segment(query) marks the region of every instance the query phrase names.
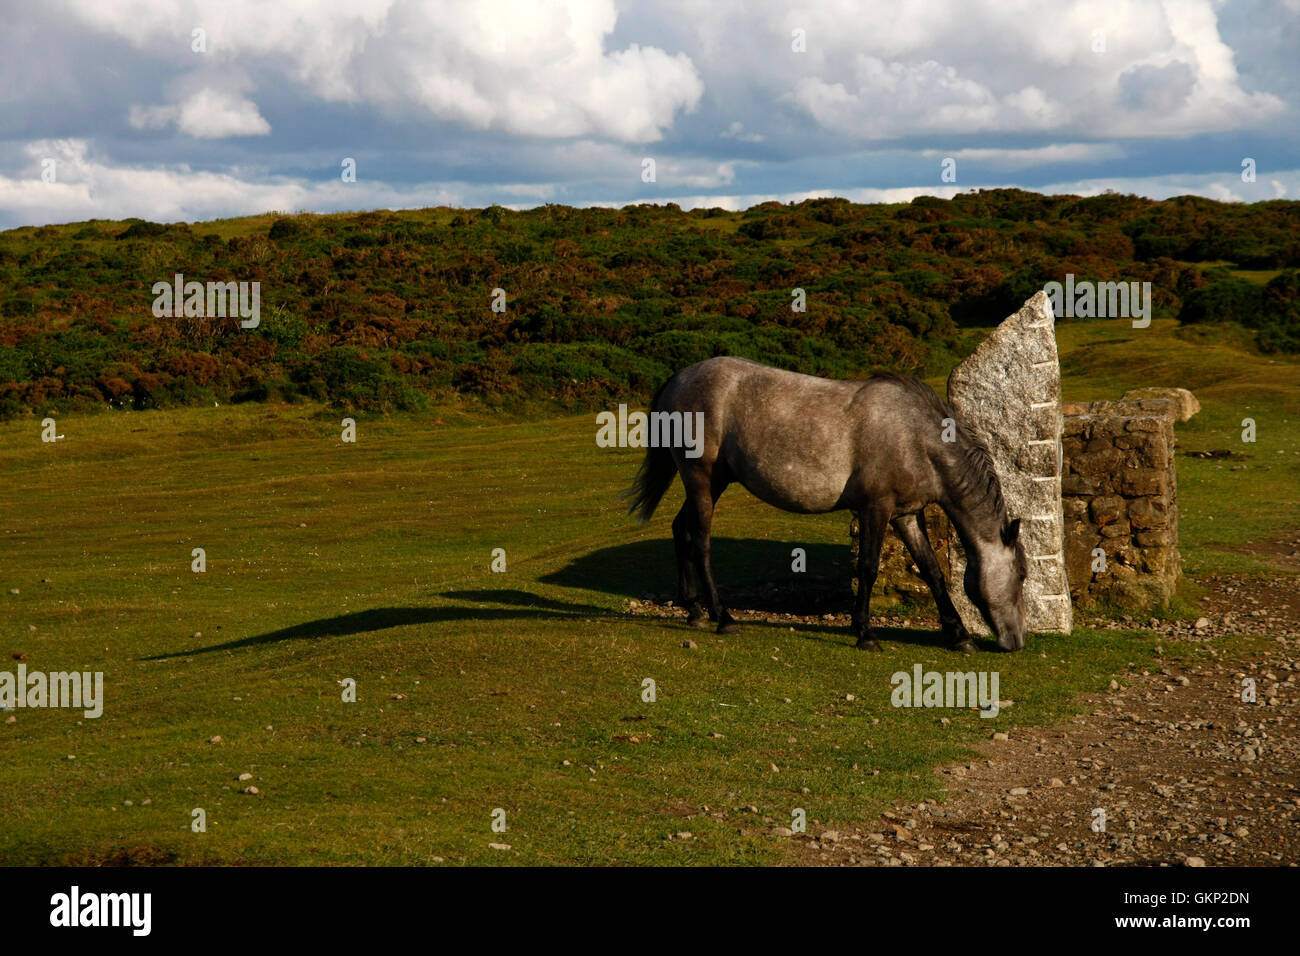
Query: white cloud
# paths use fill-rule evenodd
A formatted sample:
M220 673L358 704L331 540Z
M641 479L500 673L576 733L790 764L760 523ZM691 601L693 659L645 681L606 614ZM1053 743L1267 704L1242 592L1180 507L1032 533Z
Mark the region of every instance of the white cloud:
M761 134L756 133L746 132L743 124L739 121L733 121L729 127L720 134L720 138L727 139L733 139L741 142L754 143L759 143L764 141L766 137Z
M122 37L146 52L191 66L198 59L283 70L308 94L325 101L377 104L397 113L414 113L485 129L546 138L594 135L630 143L659 140L679 111L694 109L703 93L703 83L688 56L634 43L621 50L604 50L618 18L613 0L556 0L550 3L511 3L504 0L279 0L126 0L108 5L99 0L68 0L73 11L94 28ZM207 54L190 50L190 31L199 25L207 31ZM209 103L211 116L234 117ZM249 120L246 107L236 111L241 121Z
M708 156L678 156L599 140L575 140L546 144L518 158L518 165L527 169L535 180L560 182L584 188L619 184L618 193L631 192L642 187L643 161L649 157L655 160L656 185L664 189L688 188L705 189L728 185L735 181L738 168L756 164L734 160L721 160Z
M951 157L959 161L967 160L996 169L1028 168L1041 165L1076 162L1095 162L1119 159L1125 155L1122 147L1113 143L1066 143L1028 148L966 148L949 151L929 149L921 152L928 157Z
M138 217L155 221L191 221L261 213L272 209L284 211L402 208L461 204L462 195L440 184L422 184L399 190L382 183L344 183L338 179L316 182L283 178L259 179L231 174L196 171L185 166L147 169L106 165L93 157L85 140L47 140L30 143L23 149L29 161L23 175L12 178L0 175L0 208L11 226L24 223L46 224L98 218L116 219ZM41 180L41 160L55 159L56 181L49 184Z
M1182 195L1196 195L1227 202L1259 202L1281 197L1289 188L1300 191L1300 169L1282 171L1268 185L1243 183L1233 175L1197 175L1088 179L1058 183L1035 188L1035 192L1053 195L1097 196L1109 191L1161 199ZM920 195L950 199L970 188L952 185L941 186L921 185L889 188L820 189L779 192L724 195L684 195L654 199L658 203L674 202L684 209L719 207L729 210L742 210L764 202L798 203L807 199L839 197L858 203L908 203ZM587 205L618 207L627 204L627 200L613 199ZM984 186L979 188L1017 188L1013 182L999 186Z
M525 197L537 201L545 202L551 200L556 194L557 190L555 184L547 183L519 183L517 184L506 184L495 187L501 192L507 195Z
M0 99L20 106L0 116L1 142L0 224L92 217L207 218L281 208L338 209L447 203L633 201L650 193L713 205L836 193L871 201L953 193L980 179L1040 183L1064 164L1103 164L1071 187L1078 191L1189 192L1249 200L1299 194L1300 180L1274 168L1296 166L1295 114L1265 89L1296 95L1287 47L1300 0L1285 0L1266 17L1213 0L1062 0L1058 3L989 0L747 0L286 0L55 0L51 5L16 5L0 34ZM1206 149L1221 150L1228 130L1241 130L1241 154L1268 160L1267 179L1244 185L1237 175L1177 176L1178 169L1207 169ZM72 129L80 139L29 144L61 159L59 183L45 185L20 143ZM160 130L146 168L105 158L141 155L141 135L122 136L125 123L138 130ZM1166 176L1103 180L1131 154ZM809 190L809 186L858 182L933 183L890 190ZM357 156L367 176L353 185L337 182L341 157ZM959 159L959 187L939 180L938 157ZM271 176L276 170L321 170L322 182ZM645 156L657 159L657 183L648 189L640 177ZM791 29L806 30L806 53L791 50ZM191 51L191 30L207 33L207 53ZM366 178L372 174L416 183L392 187ZM1091 49L1095 30L1105 33L1105 52Z
M705 164L701 165L668 161L658 165L659 181L696 189L706 189L729 185L735 181L735 163L721 163L714 165Z
M1097 178L1055 183L1035 188L1038 192L1056 194L1069 193L1085 196L1098 195L1110 190L1122 193L1131 193L1159 200L1181 195L1195 195L1223 201L1252 203L1280 198L1288 189L1300 189L1300 169L1280 170L1268 184L1262 182L1246 183L1241 181L1239 173L1231 172L1223 174L1164 174L1141 177L1119 177Z
M243 136L266 135L271 131L270 125L261 115L256 104L246 98L220 90L203 88L187 97L177 105L145 107L133 106L128 114L131 126L140 129L160 128L174 123L182 133L196 138L213 139Z
M861 53L855 59L851 89L840 82L829 82L817 77L806 77L798 83L790 97L825 128L860 139L889 139L911 131L938 130L958 134L996 128L1017 129L1027 126L1018 104L1024 100L1002 101L986 86L960 76L955 69L930 59L914 64L887 61ZM1040 96L1034 103L1035 120L1054 108Z
M796 8L778 0L719 3L699 22L690 17L691 0L667 0L675 15L700 33L691 48L721 51L717 59L702 60L707 84L729 86L737 75L770 100L788 103L830 132L863 142L934 133L977 134L1048 131L1069 136L1157 137L1260 128L1281 115L1286 105L1270 93L1244 90L1233 52L1220 35L1217 0L1129 0L1121 5L1101 0L1068 0L1058 3L1009 3L1001 0L865 0L851 4L829 0L810 0ZM806 30L807 53L790 51L790 30L796 27ZM1093 52L1094 30L1104 37L1104 52Z
M690 195L654 199L659 204L673 202L685 210L700 208L720 208L731 211L743 210L765 202L797 203L810 199L842 197L856 203L906 203L921 195L951 198L964 190L958 186L916 186L911 187L885 188L820 189L778 193L762 193L727 195ZM626 201L606 201L587 205L614 207L626 205Z
M419 183L399 188L376 182L315 181L203 172L183 166L147 169L109 165L94 158L83 140L43 140L25 145L26 165L19 177L0 177L0 226L139 217L156 221L192 221L262 213L271 209L327 211L436 206L488 205L503 194L526 200L505 205L525 209L556 198L564 187L559 183L521 183L505 185ZM1300 191L1300 169L1278 171L1267 183L1243 183L1233 174L1088 179L1050 184L1035 191L1051 194L1098 195L1110 190L1161 199L1187 193L1226 201L1257 202ZM714 206L737 211L766 201L797 202L810 198L841 197L862 203L900 203L923 195L950 198L968 189L958 185L915 185L887 188L809 189L785 192L720 194L693 193L637 199L635 192L611 192L602 200L576 202L584 206L621 206L637 202L676 203L685 209ZM688 188L711 189L731 183L735 172L725 163L711 172L704 166L679 170L674 181ZM41 160L56 159L57 182L41 181Z

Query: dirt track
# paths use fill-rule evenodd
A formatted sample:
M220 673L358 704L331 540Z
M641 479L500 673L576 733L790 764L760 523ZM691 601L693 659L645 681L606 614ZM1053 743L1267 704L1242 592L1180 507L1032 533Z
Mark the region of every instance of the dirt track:
M1021 730L986 744L984 760L942 769L950 795L944 801L896 807L873 825L855 831L825 832L800 839L806 864L883 866L1016 865L1296 865L1300 860L1300 738L1297 734L1297 699L1300 681L1300 600L1292 581L1207 580L1207 626L1155 625L1165 643L1199 641L1212 650L1209 661L1146 672L1087 701L1089 712L1059 726ZM1265 658L1247 662L1220 660L1214 649L1218 636L1243 631L1273 636ZM1255 679L1257 702L1242 702L1243 678ZM1105 831L1094 831L1098 809L1105 813Z

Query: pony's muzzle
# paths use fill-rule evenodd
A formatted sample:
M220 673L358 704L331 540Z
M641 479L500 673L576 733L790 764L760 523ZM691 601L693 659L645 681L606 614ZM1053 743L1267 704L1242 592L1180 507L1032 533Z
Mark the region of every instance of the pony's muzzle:
M1023 649L1025 642L1025 636L1022 632L1008 635L999 636L997 640L997 644L1000 650L1011 652Z

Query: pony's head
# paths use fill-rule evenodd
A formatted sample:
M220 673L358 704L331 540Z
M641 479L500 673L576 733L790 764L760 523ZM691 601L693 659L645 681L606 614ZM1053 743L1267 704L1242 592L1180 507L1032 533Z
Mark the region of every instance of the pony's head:
M969 549L964 579L965 592L994 634L1001 649L1011 651L1023 649L1026 631L1023 588L1028 571L1028 562L1024 548L1019 539L1020 519L1014 519L1002 528L999 541Z

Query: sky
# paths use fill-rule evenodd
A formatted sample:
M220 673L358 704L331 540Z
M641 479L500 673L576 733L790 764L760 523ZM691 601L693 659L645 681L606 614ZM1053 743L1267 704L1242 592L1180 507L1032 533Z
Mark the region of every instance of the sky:
M776 2L765 0L560 0L524 2L493 0L0 0L0 229L103 218L194 221L260 213L452 206L621 205L644 202L741 209L765 201L840 195L859 202L893 201L1003 186L1088 196L1111 190L1159 198L1188 193L1241 203L1300 196L1300 0L820 0Z

